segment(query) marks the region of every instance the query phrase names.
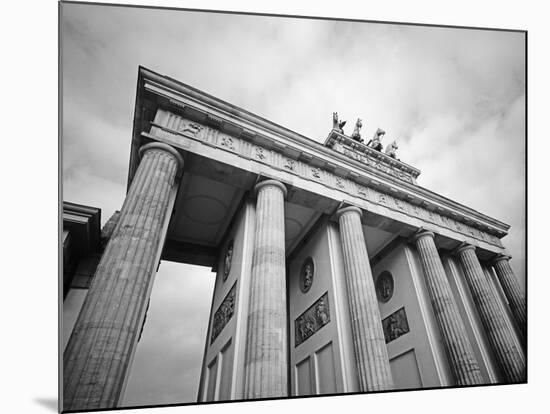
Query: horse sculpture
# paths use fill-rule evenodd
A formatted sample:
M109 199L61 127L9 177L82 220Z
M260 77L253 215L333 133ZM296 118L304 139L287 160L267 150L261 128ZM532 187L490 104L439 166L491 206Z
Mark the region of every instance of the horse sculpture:
M359 142L363 142L363 138L362 140L360 133L360 130L362 126L362 122L360 118L358 118L356 122L354 130L351 136L352 139Z
M389 156L396 159L396 151L398 148L396 141L395 140L387 146L385 150L385 153Z
M338 114L337 112L333 112L333 129L337 130L339 133L344 134L343 127L345 126L346 122L347 121L342 121L340 122L338 118Z

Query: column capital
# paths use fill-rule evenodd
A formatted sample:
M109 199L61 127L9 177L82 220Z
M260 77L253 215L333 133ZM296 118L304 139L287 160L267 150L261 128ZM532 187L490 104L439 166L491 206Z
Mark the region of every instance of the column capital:
M184 160L180 153L173 147L167 144L159 142L152 142L142 146L139 150L139 155L141 159L145 153L149 150L156 149L160 149L165 151L171 154L176 160L178 164L178 171L182 169L184 165Z
M273 186L277 187L282 190L283 194L283 198L286 198L287 194L287 190L285 185L279 181L271 179L270 179L259 182L255 185L254 189L254 193L257 195L261 188L268 186Z
M349 206L338 209L336 212L336 216L338 220L342 215L347 213L354 212L358 213L361 218L362 214L362 210L359 207L353 206Z
M425 228L421 228L411 237L410 241L415 242L419 239L427 236L432 238L433 239L435 238L435 234L432 231L424 229Z
M490 261L490 265L495 265L497 262L505 260L508 261L512 258L510 255L502 254L498 254L497 256Z
M474 246L466 243L462 243L461 245L457 247L454 251L454 254L458 255L462 252L466 251L467 250L473 250L475 253L476 247Z

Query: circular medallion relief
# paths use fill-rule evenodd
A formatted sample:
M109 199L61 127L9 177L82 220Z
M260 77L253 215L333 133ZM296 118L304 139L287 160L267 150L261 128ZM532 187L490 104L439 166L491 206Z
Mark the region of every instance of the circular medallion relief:
M308 292L313 282L314 274L314 265L312 257L308 257L304 262L301 269L300 278L300 288L303 293Z
M224 267L223 280L224 282L227 278L230 272L232 260L233 252L233 241L232 239L229 243L225 256L224 263Z
M394 281L392 276L390 272L384 270L378 277L376 283L376 290L377 296L379 301L384 302L388 302L393 295L394 291Z

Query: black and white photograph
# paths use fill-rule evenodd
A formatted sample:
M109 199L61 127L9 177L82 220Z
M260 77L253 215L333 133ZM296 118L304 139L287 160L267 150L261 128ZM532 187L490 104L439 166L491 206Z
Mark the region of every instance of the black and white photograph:
M6 3L3 14L2 112L5 116L2 152L3 283L1 288L3 412L45 413L100 412L209 414L354 413L441 414L542 412L547 404L548 352L548 184L547 100L550 90L547 13L535 4L506 1L367 0L254 2L249 0L30 0Z
M60 409L64 412L403 391L497 385L518 386L527 382L526 105L527 31L514 28L455 27L347 19L61 2L59 6L60 136L60 341Z

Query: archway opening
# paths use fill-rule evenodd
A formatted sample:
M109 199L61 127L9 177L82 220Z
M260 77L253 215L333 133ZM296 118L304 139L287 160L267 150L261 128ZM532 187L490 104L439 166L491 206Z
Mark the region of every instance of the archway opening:
M215 280L215 276L208 267L162 261L155 278L145 321L128 376L126 387L120 406L153 405L196 402L199 383L201 366Z

